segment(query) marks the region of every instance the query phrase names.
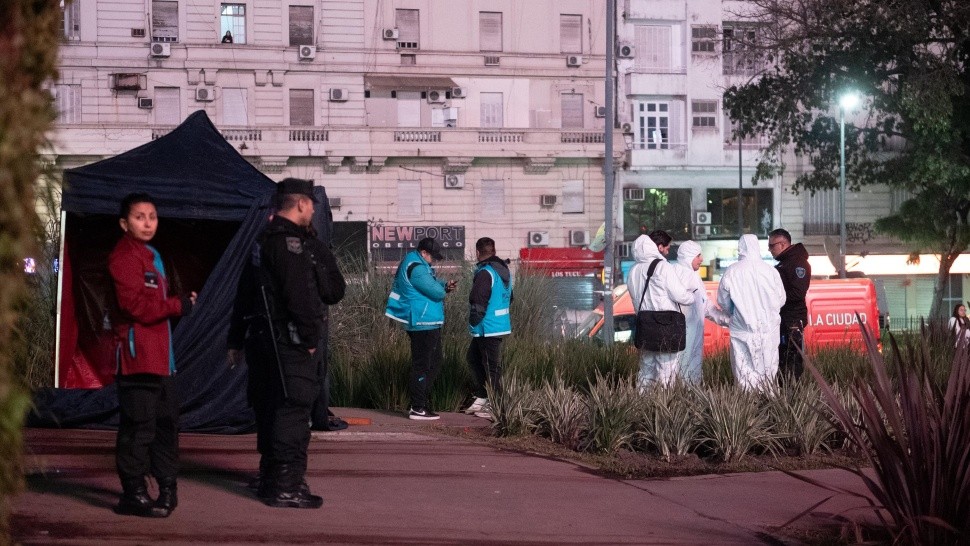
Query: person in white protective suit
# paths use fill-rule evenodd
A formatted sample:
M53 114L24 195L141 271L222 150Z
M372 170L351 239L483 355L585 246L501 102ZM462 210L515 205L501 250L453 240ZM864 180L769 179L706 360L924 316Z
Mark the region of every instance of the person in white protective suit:
M668 262L665 255L668 250L672 239L668 233L657 230L649 235L642 235L635 241L633 255L636 263L629 272L628 287L633 304L636 310L662 311L681 310L679 306L687 306L693 304L694 296L680 279L673 265ZM678 372L678 357L681 353L664 353L640 350L640 371L638 377L638 386L642 389L656 382L667 386L676 380ZM644 289L647 285L648 271L652 263L659 260L644 294Z
M686 288L692 292L693 301L691 305L683 309L686 319L686 348L679 356L678 374L681 379L691 383L700 383L703 379L703 370L702 366L705 318L709 318L718 324L727 325L728 318L708 298L704 284L697 272L703 260L700 244L689 239L678 247L677 262L674 266L674 270Z
M779 354L777 348L780 324L780 310L786 300L786 293L778 271L763 261L757 237L751 234L744 234L739 240L739 260L727 269L720 281L717 298L718 306L730 316L729 328L730 336L730 355L732 370L738 384L746 389L764 388L774 383L778 370Z

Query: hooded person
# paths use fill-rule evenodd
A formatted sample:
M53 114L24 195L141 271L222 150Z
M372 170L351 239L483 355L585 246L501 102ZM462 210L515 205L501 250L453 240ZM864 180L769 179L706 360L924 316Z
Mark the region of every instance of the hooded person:
M667 261L665 254L669 249L671 238L666 232L656 231L649 236L643 234L635 240L633 256L636 262L629 272L628 288L636 310L659 311L673 311L680 310L680 306L691 306L694 302L694 296L681 280L674 266ZM673 383L678 376L678 358L681 353L664 353L640 350L640 371L638 377L638 386L642 389L656 382L666 385ZM649 270L654 261L657 264L647 286Z
M686 348L679 356L678 375L687 382L699 383L704 379L702 366L705 318L710 316L716 323L719 311L708 299L706 289L697 271L703 259L700 246L696 241L688 240L678 246L677 259L674 269L684 286L692 293L693 303L683 309L686 320Z
M778 272L762 260L757 236L745 233L739 240L739 260L727 269L720 281L717 299L718 306L730 316L730 354L732 369L738 384L746 389L763 388L775 379L778 369L778 355L777 345L780 323L780 310L786 300L786 292Z

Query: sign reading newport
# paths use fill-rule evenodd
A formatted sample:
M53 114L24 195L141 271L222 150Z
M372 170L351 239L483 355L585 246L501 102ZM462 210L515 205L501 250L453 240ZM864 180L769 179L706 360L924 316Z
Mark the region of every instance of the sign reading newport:
M425 237L434 237L442 246L445 259L450 260L460 260L464 259L465 239L465 226L397 226L375 225L370 227L370 243L372 260L376 262L388 262L401 260L407 252L417 247L418 242Z

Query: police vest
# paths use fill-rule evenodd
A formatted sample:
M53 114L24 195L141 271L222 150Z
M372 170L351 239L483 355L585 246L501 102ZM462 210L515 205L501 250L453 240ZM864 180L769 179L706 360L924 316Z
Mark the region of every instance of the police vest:
M510 334L512 330L509 310L512 291L511 277L507 287L499 275L491 265L486 265L479 268L476 272L485 271L491 276L492 286L490 298L487 304L486 312L481 322L475 326L469 325L469 331L473 337L490 337Z
M439 328L444 322L444 302L435 302L425 296L413 286L410 280L412 269L422 267L427 268L433 278L434 270L420 255L417 251L412 251L407 254L397 270L386 307L385 315L404 325L406 330L427 330Z

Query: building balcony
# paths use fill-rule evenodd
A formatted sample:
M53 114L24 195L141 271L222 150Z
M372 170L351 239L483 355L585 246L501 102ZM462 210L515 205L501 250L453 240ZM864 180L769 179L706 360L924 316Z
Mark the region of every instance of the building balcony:
M517 158L530 157L553 158L601 158L604 153L604 133L599 130L510 128L498 129L464 128L421 128L329 126L323 127L262 126L258 127L220 127L223 137L245 156L286 157L290 156L313 157L448 157ZM54 154L60 156L114 156L167 134L175 126L124 124L74 124L57 128L51 135Z

